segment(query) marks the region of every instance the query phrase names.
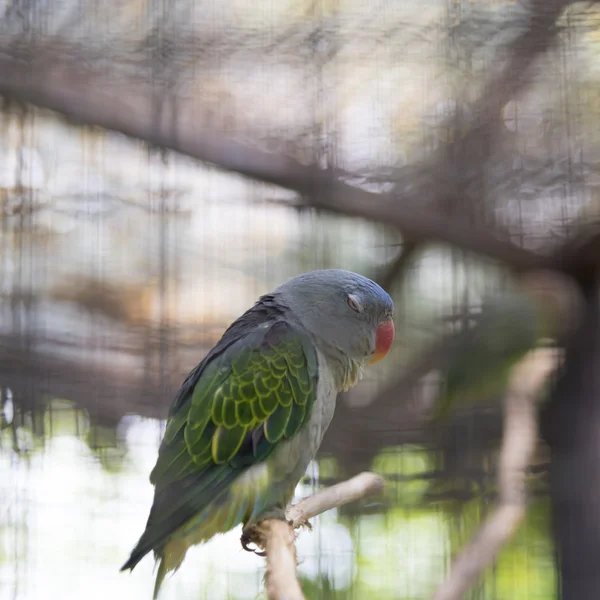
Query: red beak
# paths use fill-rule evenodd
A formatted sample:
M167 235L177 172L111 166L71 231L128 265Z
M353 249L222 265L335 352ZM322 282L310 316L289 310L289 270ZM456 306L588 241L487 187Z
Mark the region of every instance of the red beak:
M394 324L392 320L389 320L379 325L376 331L376 347L371 359L369 365L375 364L384 358L388 353L394 340L395 332Z

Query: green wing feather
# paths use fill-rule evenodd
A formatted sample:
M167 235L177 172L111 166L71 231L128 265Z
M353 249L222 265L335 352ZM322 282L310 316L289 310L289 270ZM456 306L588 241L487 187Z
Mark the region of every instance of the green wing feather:
M157 557L162 556L164 547L173 534L193 524L204 540L216 533L215 529L228 530L268 507L258 506L265 500L260 498L237 499L237 505L228 510L232 499L227 493L237 478L249 468L265 460L281 440L293 437L308 420L316 398L318 370L316 349L305 335L283 321L259 325L220 352L218 347L189 377L172 407L159 452L159 456L150 478L155 487L155 499L145 531L123 569L132 568L149 550L154 550ZM157 588L169 566L161 565ZM215 521L214 516L220 511L221 516Z

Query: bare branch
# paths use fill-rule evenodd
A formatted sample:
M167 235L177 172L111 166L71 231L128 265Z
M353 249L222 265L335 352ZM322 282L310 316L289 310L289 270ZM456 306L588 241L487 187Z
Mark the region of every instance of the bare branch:
M286 515L288 522L274 519L268 519L248 528L243 535L244 541L249 541L264 549L266 556L267 568L266 579L267 595L270 600L305 600L296 577L296 555L294 541L294 529L307 524L309 519L329 510L358 500L369 495L381 492L385 481L381 476L368 472L364 472L346 481L330 487L288 508Z
M339 507L361 499L367 496L379 493L384 489L384 479L380 476L370 472L363 472L348 480L332 486L321 491L316 494L305 499L295 505L289 506L285 514L294 528L304 525L312 518L333 508Z
M505 403L505 428L499 461L498 483L500 492L498 505L469 544L454 562L448 577L433 595L433 600L457 600L462 597L480 574L491 564L502 547L513 535L526 512L526 502L525 475L537 443L537 414L536 401L547 378L556 367L561 355L556 349L540 348L529 353L513 368Z
M12 98L56 111L81 124L104 127L198 159L258 180L293 190L312 197L314 206L347 214L395 225L413 239L437 240L462 247L519 268L530 268L544 262L543 257L496 237L484 229L476 230L469 224L413 206L402 206L394 195L369 192L335 180L332 174L312 166L306 166L288 157L244 146L224 137L222 133L209 132L194 117L194 98L167 97L159 108L155 101L155 90L143 80L117 80L111 72L89 71L64 57L39 50L42 57L25 61L0 55L0 94ZM423 203L428 204L433 198L422 198Z
M296 576L296 563L295 538L293 528L287 523L281 520L270 519L262 522L252 528L250 534L252 542L263 548L266 554L266 587L269 600L305 600Z
M376 278L379 284L385 289L389 289L396 280L404 278L403 276L415 255L419 249L419 244L408 240L403 245L402 253L390 264L385 266Z
M76 403L79 407L87 410L90 417L116 423L127 413L133 411L142 416L159 419L165 417L168 404L185 374L185 370L171 369L162 385L156 369L144 370L138 355L137 368L128 360L107 365L94 360L94 355L86 353L86 348L80 348L81 360L62 355L55 346L52 352L44 352L34 348L28 349L22 348L18 337L0 335L0 380L3 386L11 388L19 402L28 408L38 408L46 398L64 398ZM189 351L190 356L206 352L210 347L199 345ZM127 349L119 354L130 359L134 353ZM140 357L153 355L151 349L146 348L144 352L139 352ZM190 358L186 362L193 364L197 359Z
M550 266L568 273L578 280L585 280L591 278L595 278L597 272L600 267L600 223L596 222L584 222L578 227L576 231L569 240L565 242L563 246L557 250L551 261Z
M478 116L480 125L484 129L493 134L502 122L500 109L525 88L530 80L529 72L536 59L549 49L556 42L559 28L555 25L562 12L575 1L571 0L531 0L528 26L508 46L503 52L509 59L502 70L496 75L492 77L471 109L474 114ZM466 138L484 133L478 128L472 128L463 139L461 145L466 146Z

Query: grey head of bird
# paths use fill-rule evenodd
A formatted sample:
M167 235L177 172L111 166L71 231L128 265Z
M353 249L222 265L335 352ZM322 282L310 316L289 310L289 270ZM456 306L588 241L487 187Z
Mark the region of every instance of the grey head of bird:
M347 375L352 379L359 378L363 368L384 358L390 350L395 334L393 320L394 304L389 294L373 281L361 275L343 270L332 269L313 271L294 277L277 288L273 294L276 300L287 307L298 322L309 334L328 360L349 365L352 372ZM342 387L346 388L354 383L346 380Z

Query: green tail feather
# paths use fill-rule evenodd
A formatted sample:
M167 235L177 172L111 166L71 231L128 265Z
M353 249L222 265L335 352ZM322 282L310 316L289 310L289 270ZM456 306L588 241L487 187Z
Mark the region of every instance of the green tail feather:
M157 600L160 588L163 582L167 572L166 563L165 559L163 556L160 560L153 593L153 600Z

